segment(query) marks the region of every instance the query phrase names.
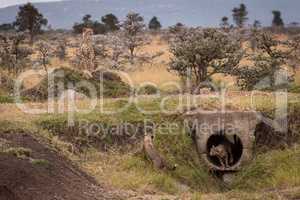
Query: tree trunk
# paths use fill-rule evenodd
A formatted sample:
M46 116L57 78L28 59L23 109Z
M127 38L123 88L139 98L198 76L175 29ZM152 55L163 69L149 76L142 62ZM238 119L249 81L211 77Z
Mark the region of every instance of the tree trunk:
M134 48L130 48L130 60L131 64L133 64L134 54Z
M34 40L34 33L31 32L30 35L30 44L32 47Z

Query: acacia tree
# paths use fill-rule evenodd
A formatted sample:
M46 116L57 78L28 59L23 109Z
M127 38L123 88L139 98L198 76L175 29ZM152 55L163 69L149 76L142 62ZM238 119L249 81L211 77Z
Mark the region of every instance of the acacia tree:
M190 70L192 77L195 81L196 84L201 84L201 83L209 80L211 76L217 73L223 73L227 74L231 73L231 70L236 67L239 63L242 55L241 47L239 41L237 41L227 33L225 33L216 29L200 29L190 28L192 29L187 29L176 36L174 41L172 41L170 46L170 50L173 55L170 65L170 70L176 71L180 76L186 77Z
M86 28L92 28L93 21L92 20L92 16L90 14L86 14L82 19L83 23L84 24Z
M168 31L172 34L177 34L185 28L185 25L179 22L178 23L174 24L176 25L170 26Z
M134 55L136 48L142 45L144 40L144 36L140 35L143 33L145 26L143 17L141 16L137 13L131 12L126 17L126 19L122 25L123 29L123 34L125 45L129 50L130 55L130 59L131 63L133 63Z
M78 23L76 22L73 26L73 32L77 34L79 34L83 33L84 29L87 28L91 28L95 34L102 34L106 33L106 26L104 24L97 21L92 20L92 17L89 13L82 18L82 23Z
M10 31L15 30L14 25L10 23L3 23L5 24L0 24L0 31Z
M260 21L258 20L254 20L253 24L253 28L256 29L261 28L262 25Z
M297 40L293 41L284 41L276 40L273 34L269 32L265 32L261 30L257 30L254 35L256 42L256 47L254 52L249 57L252 62L252 64L240 67L233 70L235 75L238 77L238 85L244 89L250 90L254 89L257 84L263 80L269 80L269 89L275 89L276 83L275 76L277 72L282 71L287 71L285 66L289 61L291 57L297 48L299 48L299 44L297 44ZM292 80L292 75L290 75L288 80Z
M28 3L23 6L21 6L19 7L19 11L17 15L16 20L14 23L14 24L17 28L18 31L28 31L30 35L30 41L33 42L34 36L40 33L41 33L42 27L47 25L48 22L46 18L39 12L37 8L36 8L30 3Z
M277 10L273 10L275 11L272 11L273 16L272 25L274 27L283 27L284 25L283 19L281 17L281 12Z
M221 21L220 26L224 31L229 31L230 26L229 22L229 18L227 16L223 16L225 17L222 17Z
M232 13L233 19L236 24L239 28L243 28L245 24L245 23L248 19L247 14L248 16L248 12L245 4L240 4L240 6L239 7L235 7L232 11Z
M106 29L106 31L112 31L110 32L116 31L120 29L119 22L118 18L114 15L111 13L109 14L108 14L102 17L101 20L103 23Z
M185 30L187 27L183 24L179 22L174 25L169 27L168 30L164 35L163 33L163 37L166 41L170 41L172 40L176 37L178 37L182 35L185 35L183 34L182 34Z
M162 28L160 27L162 27L160 22L158 20L156 16L154 16L150 21L148 27L150 30L158 30Z

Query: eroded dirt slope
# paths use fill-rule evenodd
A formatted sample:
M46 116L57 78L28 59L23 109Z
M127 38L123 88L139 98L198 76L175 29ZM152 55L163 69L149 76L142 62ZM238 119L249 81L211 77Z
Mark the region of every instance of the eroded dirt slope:
M129 197L121 197L120 195L101 187L89 176L76 167L71 162L30 135L25 133L0 133L0 143L2 147L0 155L0 199L4 200L85 200L126 199Z

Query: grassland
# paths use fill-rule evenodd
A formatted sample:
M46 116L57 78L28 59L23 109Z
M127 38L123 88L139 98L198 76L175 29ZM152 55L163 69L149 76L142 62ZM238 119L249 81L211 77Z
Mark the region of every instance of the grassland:
M75 113L75 129L69 129L67 125L68 119L67 112L60 114L56 113L40 114L26 114L17 109L14 104L1 104L1 132L29 132L37 138L48 141L52 148L68 157L85 171L94 177L99 183L122 190L131 190L142 194L169 194L183 198L192 199L215 199L232 199L244 196L250 199L278 199L285 195L284 191L290 195L298 196L299 190L295 188L300 187L300 152L297 145L284 150L274 150L258 154L252 163L236 174L232 186L225 185L216 177L210 173L198 155L192 139L182 127L182 114L175 108L180 107L184 108L186 104L179 105L178 96L174 96L167 101L168 110L177 111L171 114L159 113L147 115L140 112L136 105L131 105L120 113L109 115L104 114L98 109L102 106L98 104L95 110L88 114ZM134 142L125 139L126 143L119 143L116 137L106 138L102 140L95 138L88 138L84 135L80 135L76 128L81 119L91 123L104 124L109 128L127 122L137 125L144 124L145 118L158 124L175 123L180 127L171 133L158 134L154 143L158 149L171 163L179 165L176 171L162 171L155 169L141 150L141 140L138 139L141 133L139 131ZM252 109L250 95L246 93L228 93L225 109L246 110ZM256 109L271 117L274 112L274 96L259 92L256 96ZM220 99L214 96L203 97L199 96L197 100L197 107L207 110L214 110L223 108ZM142 97L139 102L138 106L148 110L159 110L161 98L150 97L146 98ZM127 103L127 99L104 99L105 108L109 110L117 110ZM291 115L295 110L299 110L299 95L290 94L289 98ZM44 103L35 103L35 107L44 108L48 106ZM76 103L84 108L89 102L79 101ZM70 135L77 140L70 139ZM104 144L105 148L98 148ZM77 141L81 141L79 147ZM265 196L267 190L269 194Z
M68 128L69 113L66 101L61 106L58 102L54 102L54 112L47 112L48 104L40 102L25 102L25 107L45 110L41 113L25 113L15 104L5 91L0 94L0 132L24 132L29 133L39 140L43 140L54 150L70 159L82 169L96 179L98 183L121 190L130 190L143 195L168 195L165 199L262 199L300 199L300 154L298 141L284 149L270 149L257 153L253 161L236 174L232 185L226 185L210 172L199 157L192 139L184 128L182 114L189 108L196 108L206 110L255 110L260 112L264 115L272 118L279 105L275 95L271 93L255 91L251 92L238 91L234 83L234 77L214 76L214 82L223 81L229 89L224 96L213 93L198 96L180 95L167 96L168 93L175 93L178 88L171 88L165 84L171 82L180 83L180 78L167 70L170 56L166 42L157 37L152 40L151 44L141 48L140 52L155 54L160 50L165 53L152 62L135 66L128 73L135 88L146 81L157 85L162 92L161 96L144 96L136 97L135 102L128 104L129 98L106 98L98 102L94 109L88 113L74 113L74 128ZM177 129L156 136L155 143L158 150L170 163L179 165L175 171L163 171L155 169L142 151L142 139L145 120L153 122L162 127L166 124L174 124L178 125ZM141 128L130 135L120 139L116 136L101 137L97 136L89 137L79 131L81 122L100 125L106 128L113 128L126 122ZM298 135L300 129L299 125L300 95L289 93L288 97L289 107L288 106L289 117L294 119L291 127ZM27 78L24 85L27 89L39 84L43 76L35 75ZM69 62L52 59L50 68L54 69L62 66L71 67ZM86 109L90 104L90 99L85 100L76 100L76 106L80 109ZM25 152L21 149L6 149L6 151L19 155ZM48 165L44 161L38 160L33 163L39 165ZM295 83L300 84L299 72L296 73ZM104 114L103 110L107 112L121 110L123 111L113 114ZM69 49L70 58L74 53L74 49ZM162 112L162 108L170 112ZM58 108L63 108L59 114ZM101 129L100 136L104 134ZM145 114L151 110L151 114Z

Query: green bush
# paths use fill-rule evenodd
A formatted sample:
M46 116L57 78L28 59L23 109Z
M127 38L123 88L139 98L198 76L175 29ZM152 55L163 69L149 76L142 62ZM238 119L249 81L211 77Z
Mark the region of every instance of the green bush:
M14 103L14 98L9 96L0 96L0 104L5 103Z
M103 76L103 91L101 91L102 87L100 86L100 82L97 77L90 77L82 72L78 71L68 68L60 68L53 71L52 74L54 78L54 84L52 89L55 97L59 97L64 91L59 91L58 88L61 84L64 88L64 90L68 89L69 85L74 85L76 92L81 93L89 97L91 95L88 89L83 87L76 87L76 85L82 81L88 82L90 84L94 86L97 92L98 97L102 95L106 97L115 97L128 96L130 92L130 87L120 79L116 78L116 74L113 78L111 75L107 75ZM22 92L22 96L28 97L29 99L37 101L42 100L46 100L48 97L48 76L42 80L40 84L33 88ZM63 76L58 76L63 73Z
M289 89L288 87L288 92L293 93L300 93L300 85L293 84L291 85L290 85Z
M30 149L21 147L11 147L9 148L3 151L5 152L2 153L6 153L14 156L18 158L30 157L30 156L32 152Z
M9 103L15 103L15 98L12 96L0 95L0 104ZM21 101L25 102L29 100L27 97L21 97Z
M35 166L47 168L51 167L50 166L50 162L48 160L40 159L33 159L32 161L31 159L31 164Z
M160 90L156 87L152 85L147 85L143 87L139 90L139 95L148 95L157 94L159 91Z

